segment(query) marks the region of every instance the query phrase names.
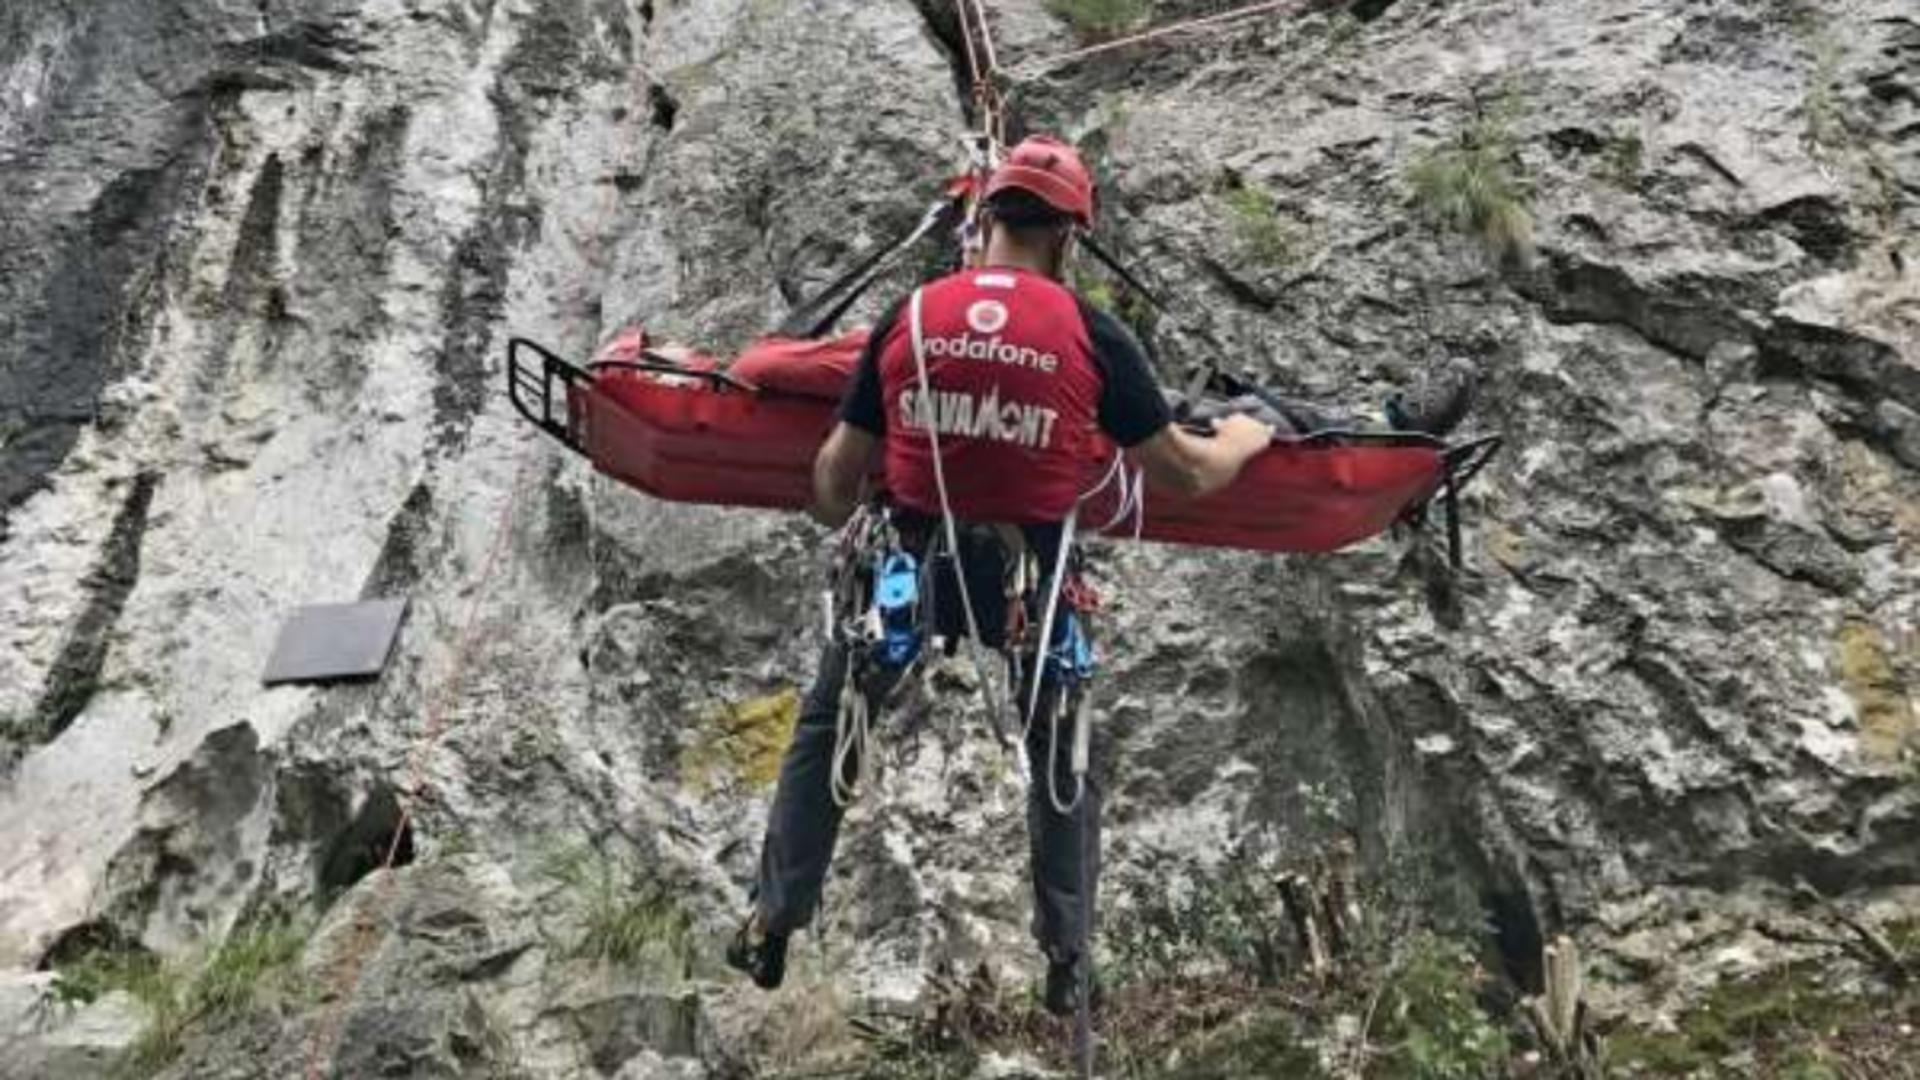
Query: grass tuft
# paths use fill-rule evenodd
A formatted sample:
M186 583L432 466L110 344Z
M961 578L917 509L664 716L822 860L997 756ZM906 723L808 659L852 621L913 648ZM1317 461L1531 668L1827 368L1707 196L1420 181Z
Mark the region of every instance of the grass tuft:
M1272 198L1254 187L1237 186L1227 190L1222 197L1236 247L1243 257L1261 266L1271 268L1284 267L1296 261L1302 243L1298 230L1281 216Z
M547 877L561 887L561 897L576 925L565 947L565 955L610 967L626 968L682 980L691 976L694 956L692 919L675 899L669 886L622 859L584 847L556 853L543 869Z
M1078 265L1069 267L1069 282L1071 290L1093 306L1111 314L1118 315L1118 303L1113 286L1101 276Z
M1645 147L1643 138L1637 130L1623 130L1608 141L1603 152L1602 162L1604 175L1617 186L1629 191L1638 190L1644 170Z
M1719 1061L1735 1053L1757 1052L1771 1061L1768 1074L1814 1078L1832 1074L1825 1057L1855 1037L1848 1029L1861 1017L1878 1014L1883 1021L1899 1016L1902 1008L1884 1001L1864 1003L1825 986L1819 965L1803 961L1720 984L1679 1017L1673 1032L1652 1032L1629 1027L1607 1036L1607 1055L1610 1066L1660 1075L1684 1075L1714 1068Z
M286 919L270 919L235 929L194 977L190 998L194 1011L200 1016L222 1019L238 1016L252 1009L267 990L272 989L276 975L292 966L300 956L308 936L305 927Z
M1804 128L1803 143L1810 157L1823 164L1828 163L1847 148L1852 141L1840 101L1841 71L1844 51L1839 42L1827 31L1819 29L1807 33L1811 64L1803 99Z
M1477 239L1487 252L1505 263L1523 263L1532 257L1533 225L1530 188L1517 168L1514 144L1503 109L1479 118L1451 140L1420 153L1406 172L1421 214L1440 227Z
M52 1005L67 1006L89 1004L117 991L127 992L146 1013L146 1025L115 1068L116 1074L135 1078L154 1074L178 1057L188 1031L196 1025L217 1026L253 1011L268 994L284 987L283 975L300 956L308 935L305 927L285 918L269 918L240 925L200 964L165 961L136 944L120 942L93 949L58 967L46 997Z
M13 742L24 749L47 742L48 726L43 719L37 716L17 716L0 714L0 743Z

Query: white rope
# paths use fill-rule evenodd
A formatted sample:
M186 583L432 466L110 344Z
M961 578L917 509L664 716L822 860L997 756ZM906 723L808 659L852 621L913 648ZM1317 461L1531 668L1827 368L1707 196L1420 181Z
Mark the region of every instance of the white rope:
M1117 479L1116 512L1103 524L1092 530L1097 533L1105 533L1119 523L1125 516L1128 506L1128 483L1124 460L1124 453L1116 448L1114 456L1100 482L1079 497L1079 502L1085 502L1097 495Z
M910 342L915 363L919 394L917 410L921 424L929 440L934 474L946 541L952 557L970 640L968 650L982 676L984 695L989 709L995 717L1002 715L1002 700L989 665L979 663L976 652L982 642L959 543L957 524L951 507L937 431L936 413L925 356L922 308L923 289L914 289L909 302Z
M1138 541L1141 533L1146 529L1146 467L1140 467L1133 475L1133 538Z
M968 630L975 646L981 639L958 540L957 525L944 475L931 383L925 359L923 316L923 290L915 289L909 301L909 328L919 394L916 412L929 440L935 481L946 539L952 554ZM1143 496L1128 496L1124 460L1118 452L1101 483L1078 497L1063 524L1044 608L1029 700L1023 713L1021 755L1035 720L1051 654L1052 634L1064 585L1066 566L1075 534L1080 504L1118 478L1121 484L1121 520L1130 502L1143 506ZM1046 770L1049 803L1061 814L1071 813L1084 795L1091 739L1083 709L1076 708L1072 759L1074 787L1072 800L1061 799L1057 781L1058 724L1061 701L1055 701L1049 712L1049 741ZM981 669L990 707L998 714L1000 704L992 674L976 662Z
M854 685L854 656L849 645L836 716L835 744L831 760L830 790L835 805L844 810L854 802L864 784L868 770L869 712L866 694ZM850 781L843 776L848 755L853 755L855 774Z
M1023 731L1023 741L1030 731L1038 710L1041 689L1047 678L1048 666L1052 658L1052 637L1060 599L1064 589L1064 575L1077 521L1078 507L1077 502L1063 524L1043 614L1030 695ZM1072 812L1084 792L1084 770L1076 768L1074 776L1074 793L1071 801L1063 801L1059 795L1057 781L1058 724L1062 701L1056 698L1049 710L1049 741L1046 767L1048 798L1055 810L1064 815Z

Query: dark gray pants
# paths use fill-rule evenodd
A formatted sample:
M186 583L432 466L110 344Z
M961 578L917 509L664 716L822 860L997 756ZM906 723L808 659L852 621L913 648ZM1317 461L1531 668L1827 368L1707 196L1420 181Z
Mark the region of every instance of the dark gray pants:
M842 647L829 645L824 652L817 677L804 702L793 739L784 758L760 860L755 899L764 927L773 934L786 934L809 924L817 908L843 814L831 797L830 784L838 702L846 665ZM1091 893L1098 878L1100 790L1090 776L1082 804L1066 815L1055 810L1048 797L1047 780L1049 725L1043 720L1034 724L1025 744L1031 765L1027 815L1035 903L1033 933L1047 955L1059 959L1077 953L1082 937L1082 874ZM1056 778L1063 801L1072 798L1071 726L1063 717L1055 763ZM991 564L978 571L969 555L969 579L978 606L987 588L997 595L1000 586ZM1043 687L1040 715L1044 718L1053 687ZM875 716L876 740L884 740L888 727ZM984 636L989 633L991 612L980 611ZM849 760L845 779L851 781L855 763ZM1094 910L1090 896L1084 910Z

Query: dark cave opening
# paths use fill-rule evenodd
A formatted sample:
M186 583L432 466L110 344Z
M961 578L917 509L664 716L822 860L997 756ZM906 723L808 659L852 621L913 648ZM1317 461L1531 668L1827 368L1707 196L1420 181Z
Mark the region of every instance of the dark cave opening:
M1376 20L1394 5L1397 0L1356 0L1349 10L1353 17L1364 23Z
M1543 952L1545 936L1532 903L1524 890L1488 888L1481 892L1480 899L1506 974L1511 981L1528 993L1540 993L1544 985Z
M648 88L649 120L652 126L663 132L670 133L674 130L680 106L676 99L662 87L656 84Z
M106 955L151 958L153 953L111 923L103 920L91 920L63 930L41 955L35 969L42 972L55 971L83 962L89 958Z
M404 814L396 794L390 789L381 786L369 794L352 822L328 844L320 860L316 885L320 896L330 898L345 892L374 871L390 864L397 868L414 862L416 847L411 816Z

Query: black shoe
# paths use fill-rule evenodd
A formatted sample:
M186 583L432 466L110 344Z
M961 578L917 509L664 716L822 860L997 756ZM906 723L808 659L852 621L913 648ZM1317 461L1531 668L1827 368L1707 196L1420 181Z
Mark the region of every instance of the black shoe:
M1064 958L1050 960L1046 975L1043 1006L1051 1015L1064 1017L1074 1015L1079 1005L1079 974L1077 957L1070 955ZM1096 973L1091 973L1091 1005L1097 1012L1103 1004L1103 993Z
M1390 426L1396 431L1419 432L1435 436L1444 436L1459 426L1470 410L1477 395L1478 377L1470 361L1456 358L1429 376L1423 388L1410 401L1403 395L1396 395L1387 402L1386 411Z
M787 935L761 934L756 938L754 931L755 918L750 917L737 933L726 951L725 959L730 966L748 975L753 982L762 989L771 990L778 988L784 979L788 939Z

